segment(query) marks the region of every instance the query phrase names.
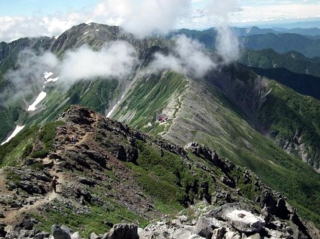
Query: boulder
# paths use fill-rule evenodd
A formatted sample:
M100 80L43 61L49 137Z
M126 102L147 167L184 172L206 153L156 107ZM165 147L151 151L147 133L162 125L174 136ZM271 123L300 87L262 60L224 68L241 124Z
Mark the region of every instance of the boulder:
M237 230L237 231L245 233L251 233L260 232L265 225L265 222L263 218L255 215L249 211L251 210L243 205L236 203L231 203L229 204L224 204L223 206L215 208L215 209L209 212L206 216L209 217L215 218L223 221Z
M172 234L172 238L179 239L186 239L193 238L198 235L196 235L190 230L188 230L184 228L180 228L178 229Z
M76 232L71 235L71 239L81 239L79 232Z
M221 222L214 218L206 217L202 216L204 217L200 217L195 227L195 234L199 235L199 236L207 238L211 238L214 229L218 228L223 226L223 222Z
M5 229L6 225L4 224L0 224L0 237L5 237L7 233Z
M54 239L71 239L70 233L71 235L70 229L65 226L63 226L53 225L51 229L52 233Z
M39 232L41 233L37 233L34 237L34 239L42 239L49 238L50 234L46 232Z
M240 239L242 238L240 234L238 232L230 231L231 230L227 231L225 235L225 239Z
M23 220L18 226L23 229L28 230L32 230L35 224L39 223L38 222L36 219L27 217L23 219Z
M101 237L97 235L97 234L93 232L93 233L90 234L89 239L101 239Z
M257 233L252 235L251 235L246 238L248 239L262 239L261 235Z
M139 239L138 230L138 229L137 225L131 224L117 224L113 226L113 227L110 231L110 232L105 235L103 239Z
M236 209L225 213L224 217L226 218L231 225L239 231L241 232L248 233L260 232L264 226L265 224L263 219L261 218L256 216L250 212L245 210L240 210Z
M222 239L226 238L224 237L227 231L226 228L222 227L223 228L219 228L214 230L211 238L214 239Z

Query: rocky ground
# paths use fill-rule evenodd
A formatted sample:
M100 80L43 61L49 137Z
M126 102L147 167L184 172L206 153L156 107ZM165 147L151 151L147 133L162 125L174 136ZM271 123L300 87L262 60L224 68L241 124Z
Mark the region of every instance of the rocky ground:
M205 203L200 203L181 212L174 218L165 218L147 226L143 229L134 224L116 224L109 232L99 235L93 232L90 234L89 239L154 239L199 239L203 238L212 239L257 239L264 238L279 239L308 238L308 236L301 233L298 226L293 223L294 218L290 221L284 221L269 214L267 207L259 212L255 209L251 208L244 204L238 203L228 203L218 207L214 207ZM32 238L43 239L47 238L62 239L81 239L79 232L74 232L66 226L53 225L51 229L51 233L22 230L20 232L19 238ZM32 225L32 220L22 222L24 227ZM16 238L8 236L5 238Z
M69 239L88 238L92 239L105 238L121 239L130 238L240 238L314 238L319 238L319 232L312 224L303 222L283 196L273 191L265 185L250 171L237 166L226 160L222 159L213 151L196 143L191 143L182 148L161 139L155 139L130 129L125 125L109 119L90 110L74 105L60 117L49 152L45 154L39 154L46 146L45 133L35 136L31 147L27 147L15 166L1 168L0 195L1 215L0 237L5 238ZM163 210L167 207L177 205L175 210ZM55 177L57 186L52 185ZM145 175L152 175L144 180Z

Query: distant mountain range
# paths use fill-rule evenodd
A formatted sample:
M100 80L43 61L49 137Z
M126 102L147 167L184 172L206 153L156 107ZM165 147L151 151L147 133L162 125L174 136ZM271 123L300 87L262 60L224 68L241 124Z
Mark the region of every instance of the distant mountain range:
M239 38L242 48L246 49L257 50L268 49L272 49L279 53L286 53L291 51L295 51L300 53L308 57L320 57L320 45L319 30L318 28L312 29L262 29L255 27L249 28L233 28L233 31ZM199 41L209 48L214 48L215 41L216 37L216 33L215 29L211 28L203 31L194 30L182 29L172 34L184 34Z

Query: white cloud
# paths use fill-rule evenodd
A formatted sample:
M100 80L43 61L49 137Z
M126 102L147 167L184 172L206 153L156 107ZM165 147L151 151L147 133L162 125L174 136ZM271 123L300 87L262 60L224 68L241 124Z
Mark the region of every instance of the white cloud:
M221 56L224 61L225 65L235 61L239 59L240 53L240 45L238 39L229 27L225 26L220 26L219 25L217 33L218 31L216 42L216 47L217 53Z
M232 62L237 60L239 56L240 50L238 38L233 33L229 26L230 24L230 16L232 13L239 12L239 4L238 0L226 0L222 1L208 0L206 16L208 16L209 21L217 28L217 37L215 46L217 52L223 59L225 64L228 64Z
M173 54L165 55L159 53L155 54L155 60L150 64L149 69L152 73L153 72L169 69L178 72L191 75L196 77L200 77L204 76L207 72L216 67L216 65L208 55L206 55L204 47L198 42L187 37L183 35L181 35L175 38L175 45L172 50L173 50Z
M177 22L182 18L188 16L191 4L191 0L103 0L96 8L94 12L94 17L104 18L111 23L116 23L117 25L121 25L128 31L140 37L143 37L155 32L160 33L166 33L175 27Z
M101 0L93 10L74 12L68 14L39 17L9 16L0 16L0 41L9 41L23 37L33 37L46 35L53 36L60 34L74 25L85 22L86 23L93 22L104 23L114 25L121 25L137 35L142 36L154 32L166 32L173 28L185 27L194 28L201 28L210 27L218 22L217 17L214 22L208 18L208 14L221 16L231 9L234 9L230 13L230 22L234 24L238 23L261 22L280 20L300 19L315 18L320 17L320 2L313 0L296 1L290 0L240 0L238 6L234 0L131 0ZM208 8L208 2L212 3Z
M87 46L84 46L74 51L68 51L59 66L59 75L64 81L71 82L100 77L122 79L129 75L138 61L137 54L133 46L126 42L122 41L116 41L106 45L99 51L95 51Z
M42 87L44 82L43 75L44 71L55 69L59 62L56 56L51 53L45 53L39 56L34 52L30 50L24 50L19 54L15 69L10 70L6 73L4 77L10 80L13 85L15 93L12 98L18 98L21 96L26 96L34 91L38 90ZM0 94L0 98L4 97ZM9 100L13 100L10 98Z
M286 3L281 3L265 5L251 6L244 6L240 12L234 13L231 17L231 21L234 23L260 22L274 21L289 20L294 20L292 19L298 20L312 18L316 18L320 17L320 3L313 3L315 4L307 3L308 4L300 3L293 3L290 2Z
M8 16L0 17L0 26L1 24L0 33L0 41L10 41L15 40L19 38L25 37L54 36L61 34L64 31L79 23L87 21L85 17L80 14L74 13L67 15L61 15L46 17L14 17Z
M133 46L126 42L120 41L115 41L106 45L99 51L95 51L87 46L83 46L76 50L67 52L61 60L56 57L53 53L48 52L38 55L31 50L27 50L20 53L18 57L17 66L15 70L9 70L5 76L15 85L16 96L27 95L35 90L34 86L42 87L45 81L44 76L44 72L54 72L61 80L60 82L68 86L77 81L82 80L90 80L98 77L103 78L122 80L129 76L135 66L138 62L138 56Z

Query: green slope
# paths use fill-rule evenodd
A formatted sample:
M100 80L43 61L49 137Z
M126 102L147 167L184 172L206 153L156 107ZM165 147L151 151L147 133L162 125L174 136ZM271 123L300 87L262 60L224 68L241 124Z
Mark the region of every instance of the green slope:
M179 109L171 120L170 118L166 124L159 124L154 116L160 111L157 102L161 101L161 95L153 95L152 101L146 97L138 97L133 93L129 93L122 104L117 109L114 117L136 127L141 130L156 135L161 135L165 138L182 146L193 141L202 143L216 150L221 155L237 163L249 168L261 176L264 181L272 187L286 194L299 209L302 215L320 224L319 210L320 200L320 176L309 166L300 159L283 151L280 147L254 129L248 122L250 122L239 106L231 102L225 94L211 82L188 81L185 79L186 88L178 96L174 90L166 99L174 98ZM159 88L177 88L169 81L158 78L152 85L142 79L131 92L142 92L145 85L147 92L151 92ZM138 106L138 112L142 112L146 109L147 115L128 113L126 105L133 105ZM166 101L167 108L171 105Z
M258 50L260 51L248 50L244 51L241 56L240 62L251 67L261 68L265 69L269 69L284 68L294 73L307 74L320 77L320 71L319 67L320 63L320 58L310 58L306 57L300 53L294 51L282 54L278 53L271 49Z

